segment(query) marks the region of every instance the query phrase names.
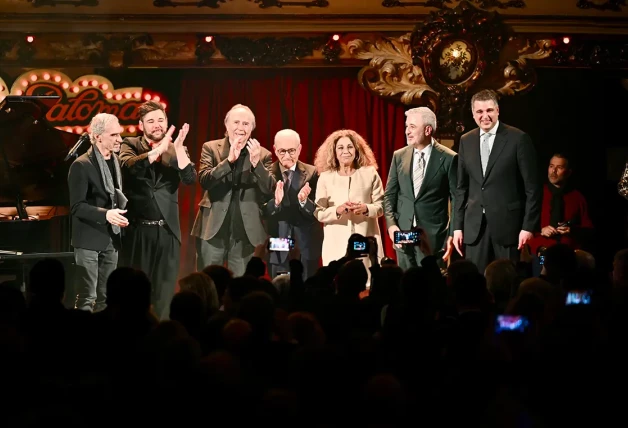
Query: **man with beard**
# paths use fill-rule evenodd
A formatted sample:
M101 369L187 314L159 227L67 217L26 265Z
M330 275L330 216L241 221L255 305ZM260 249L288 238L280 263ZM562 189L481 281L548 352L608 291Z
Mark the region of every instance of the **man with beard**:
M154 101L148 101L139 107L139 129L144 133L143 137L124 138L120 155L129 202L128 206L130 225L127 233L124 238L123 258L124 264L140 269L146 273L150 279L153 287L151 300L155 314L161 319L167 319L171 300L174 294L179 269L181 240L178 204L178 189L181 182L187 185L195 184L197 174L184 143L189 127L187 123L183 125L173 144L172 137L175 127L168 128L168 120L162 105Z
M106 304L106 284L108 276L117 268L121 228L128 226L129 222L124 216L126 199L122 191L122 183L119 160L115 153L120 150L122 128L115 116L105 113L99 113L92 118L90 125L90 138L92 146L72 163L69 170L68 178L72 231L72 245L74 249L77 277L77 287L78 297L75 305L79 310L96 311L104 310Z
M544 184L541 214L541 232L535 234L534 238L529 242L530 251L533 256L537 256L542 250L558 243L564 244L575 250L580 248L592 234L593 226L588 214L587 202L581 193L570 186L569 179L572 174L572 169L567 155L563 153L556 153L551 158L548 169L548 183ZM540 272L540 266L535 262L535 271Z

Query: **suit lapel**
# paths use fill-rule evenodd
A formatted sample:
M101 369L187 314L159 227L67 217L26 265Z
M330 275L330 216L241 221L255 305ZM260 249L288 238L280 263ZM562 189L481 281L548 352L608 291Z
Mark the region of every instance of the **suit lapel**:
M299 174L298 179L299 180L292 180L293 184L293 186L297 192L297 193L302 189L305 184L307 176L306 177L306 172L305 168L302 163L298 160L297 165L297 166L295 170L295 173ZM296 182L296 186L295 188L295 184Z
M436 144L433 144L432 149L426 169L423 181L416 199L420 198L426 190L430 181L432 180L440 168L440 167L444 161L444 157L442 151Z
M230 149L230 144L227 136L222 142L218 144L217 149L219 153L220 157L220 161L221 161L228 158L229 153Z
M406 177L408 177L410 189L413 189L413 183L412 164L413 160L414 148L410 146L408 146L405 153L402 154L401 166L401 170L405 173Z
M486 180L490 173L497 159L500 155L504 148L507 140L505 128L500 124L496 133L496 134L487 165L486 172L484 175L484 181Z
M465 143L465 154L469 159L469 174L476 174L476 177L479 177L478 181L482 183L483 177L480 150L479 128L475 128L474 135L469 138Z

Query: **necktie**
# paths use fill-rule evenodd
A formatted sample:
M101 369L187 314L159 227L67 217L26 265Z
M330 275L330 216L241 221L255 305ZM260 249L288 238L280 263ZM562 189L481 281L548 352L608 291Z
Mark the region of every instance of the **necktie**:
M425 153L421 152L418 160L414 163L413 170L413 178L414 196L416 197L418 194L424 177L425 167Z
M485 133L482 139L480 149L482 169L483 175L485 175L490 153L489 141L491 134L487 133Z
M286 191L289 189L291 182L292 175L293 171L291 170L287 170L283 172L284 176L284 191Z

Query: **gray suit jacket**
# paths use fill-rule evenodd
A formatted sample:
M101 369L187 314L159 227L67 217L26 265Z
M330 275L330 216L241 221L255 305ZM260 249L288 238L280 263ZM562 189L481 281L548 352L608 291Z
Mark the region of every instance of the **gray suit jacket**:
M414 148L410 145L394 152L384 197L384 209L387 226L397 225L401 230L408 230L412 228L414 215L417 215L417 225L423 228L428 236L431 245L434 251L440 250L445 245L447 237L453 235L453 221L449 217L449 205L451 201L453 215L454 198L457 181L457 153L438 143L434 143L425 172L425 177L417 197L414 196L413 177L413 154Z
M206 240L213 238L219 231L225 219L232 198L233 184L233 168L227 159L230 148L228 137L203 143L199 172L199 181L205 192L199 204L200 208L191 231L191 235ZM255 246L265 242L267 235L262 220L262 206L274 193L276 180L270 173L272 154L266 149L262 147L260 160L254 169L252 168L249 156L245 157L241 181L241 186L237 200L240 205L240 209L246 233L251 244Z

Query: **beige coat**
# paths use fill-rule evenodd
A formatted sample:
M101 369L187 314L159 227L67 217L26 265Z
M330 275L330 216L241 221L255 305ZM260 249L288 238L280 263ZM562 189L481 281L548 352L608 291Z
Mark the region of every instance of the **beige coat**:
M374 167L363 167L356 170L352 176L341 176L335 171L326 171L320 175L316 191L316 208L314 214L319 221L324 224L324 237L322 251L322 259L324 267L332 261L339 259L345 256L349 239L352 233L358 233L367 236L373 236L378 242L378 260L384 256L378 218L383 215L383 205L384 191L381 179ZM336 207L348 201L365 203L368 208L368 215L344 215L338 220L336 213Z

